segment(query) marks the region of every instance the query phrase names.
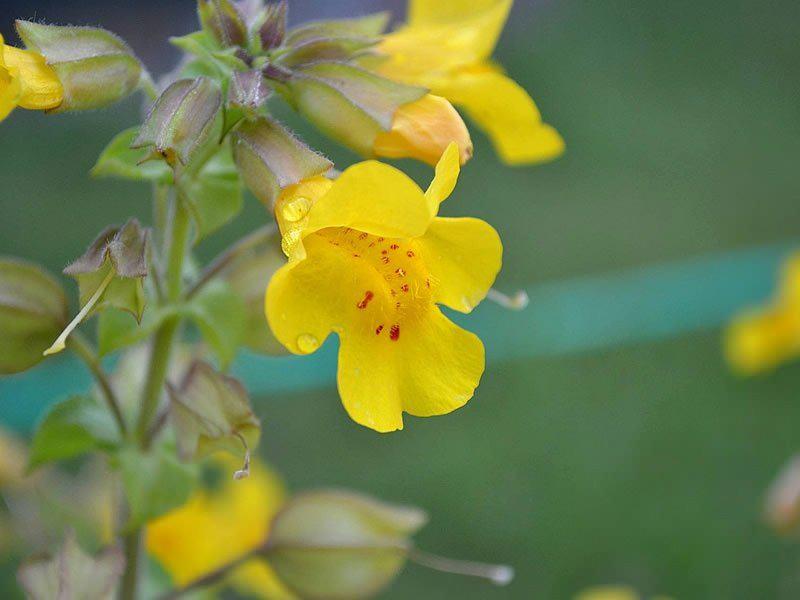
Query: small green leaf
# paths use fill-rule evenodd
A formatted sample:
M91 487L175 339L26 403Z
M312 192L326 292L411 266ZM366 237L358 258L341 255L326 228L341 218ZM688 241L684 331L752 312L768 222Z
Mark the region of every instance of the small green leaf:
M106 409L95 402L92 398L78 396L56 404L47 412L34 433L30 454L29 469L32 470L47 463L71 459L94 451L112 449L118 441L114 422Z
M57 555L29 561L23 564L18 571L18 579L27 596L31 600L107 600L113 596L125 566L125 556L119 547L110 547L95 558L87 554L78 545L74 531L70 531Z
M36 265L11 258L0 258L0 374L18 373L33 367L41 361L43 352L64 327L67 321L67 301L61 286L57 280Z
M293 47L313 39L326 38L369 37L379 37L385 30L392 15L388 12L381 12L356 18L320 21L306 23L290 30L285 39L286 45Z
M211 284L185 307L185 313L197 326L206 341L216 355L224 370L232 362L244 338L246 323L246 308L244 302L228 285L221 282Z
M98 351L101 357L106 356L118 350L132 346L145 340L168 318L175 315L179 312L175 307L164 306L148 310L144 315L141 323L137 323L134 317L126 311L115 309L109 309L102 312L98 319Z
M118 458L122 479L130 509L129 519L125 528L130 530L143 525L147 522L156 518L185 503L191 495L197 480L197 469L191 465L182 463L174 455L174 450L170 451L165 448L159 448L147 453L143 453L133 448L126 448L118 454Z
M229 71L225 64L220 62L215 58L214 53L217 49L216 43L210 35L204 31L198 31L184 36L170 38L170 43L174 46L186 53L197 58L199 62L204 65L204 70L208 70L213 71L215 77L224 77L228 75Z
M231 221L240 213L243 205L243 194L241 182L233 160L230 148L226 145L212 158L197 177L192 179L185 189L184 195L197 229L197 242L203 239Z
M131 145L138 135L139 127L134 127L117 134L101 154L91 173L92 177L103 178L109 177L139 181L147 181L159 183L172 183L173 175L168 166L161 162L155 161L149 161L139 164L143 157L141 151L131 149Z

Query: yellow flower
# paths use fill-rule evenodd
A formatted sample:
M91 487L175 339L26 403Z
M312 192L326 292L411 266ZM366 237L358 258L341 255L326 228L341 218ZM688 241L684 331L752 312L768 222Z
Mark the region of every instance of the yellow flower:
M626 586L605 585L603 586L596 586L585 590L576 596L575 600L638 600L642 597L631 588ZM653 600L671 600L667 597L663 596L653 597Z
M737 317L731 324L726 332L725 349L728 360L735 369L744 374L753 374L772 369L789 360L800 356L800 252L789 259L783 267L781 284L777 296L769 307L749 311Z
M410 0L408 25L386 36L379 48L388 58L375 67L381 74L401 82L425 86L459 106L488 134L502 159L510 165L531 164L550 160L562 155L564 148L563 140L555 129L543 123L538 108L525 90L506 75L490 59L509 14L514 0Z
M271 521L285 500L285 491L280 480L261 463L254 463L249 478L235 482L230 474L239 466L227 459L219 459L221 481L219 489L198 491L185 505L150 523L147 529L147 549L172 577L175 584L183 586L232 562L266 542ZM269 599L287 599L293 597L284 587L266 562L254 559L235 569L227 581L242 592Z
M14 108L19 107L32 110L45 110L58 107L63 102L63 88L54 70L46 64L44 57L34 51L22 50L5 44L2 35L0 35L0 121L6 118Z
M266 296L266 312L271 328L280 342L296 355L315 352L332 331L340 337L338 389L346 410L356 422L384 433L403 428L402 412L417 416L444 415L464 405L473 395L484 369L484 346L476 336L454 325L439 309L438 303L468 314L487 294L501 266L502 246L495 229L478 219L438 217L439 204L453 192L459 173L459 149L452 143L437 166L435 179L426 193L399 170L372 160L352 166L334 181L318 177L286 189L276 204L276 216L283 235L283 247L290 261L272 277Z
M449 101L439 96L428 94L419 100L403 106L395 113L391 131L379 133L374 145L374 152L376 156L388 158L415 158L435 166L450 143L456 142L460 150L460 161L463 166L472 156L473 147L469 132L461 117Z

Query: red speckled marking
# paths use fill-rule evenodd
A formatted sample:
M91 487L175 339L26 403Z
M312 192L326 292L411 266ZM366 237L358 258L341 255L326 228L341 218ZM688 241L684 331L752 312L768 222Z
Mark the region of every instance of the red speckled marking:
M406 254L407 254L408 258L412 258L416 255L415 254L412 250L408 250Z
M400 246L397 244L392 244L390 247L391 250L398 250Z
M384 328L384 325L379 325L376 329L376 335L380 335Z
M400 288L404 293L408 293L410 289L409 285L407 284L403 284Z
M371 291L367 291L364 298L361 302L358 303L357 307L360 309L366 309L366 308L369 303L374 297L374 293Z
M385 256L381 257L382 264L389 264L390 260L389 257Z
M406 275L406 271L402 268L397 268L395 272L398 276L403 277L407 276Z
M391 326L390 333L390 339L393 341L398 341L398 340L400 336L400 326L396 324Z

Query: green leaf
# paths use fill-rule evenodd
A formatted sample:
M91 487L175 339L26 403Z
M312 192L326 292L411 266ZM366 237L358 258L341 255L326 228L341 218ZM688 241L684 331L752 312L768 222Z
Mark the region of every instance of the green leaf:
M138 127L134 127L117 134L101 154L97 162L91 171L91 176L99 178L114 178L161 183L171 183L173 179L172 171L161 161L149 161L139 164L143 156L141 151L135 150L130 147L138 135L139 131Z
M225 145L208 163L197 177L192 179L183 191L197 230L197 242L203 239L231 221L240 213L243 205L243 194L241 182L229 146Z
M0 257L0 375L22 372L38 364L43 358L43 353L67 323L67 301L61 286L57 280L36 265L15 259Z
M116 309L108 309L101 313L98 319L98 351L101 357L108 355L118 350L138 344L146 339L168 318L176 315L179 311L174 307L165 306L146 311L140 325L129 312Z
M185 313L197 326L206 341L216 355L223 369L227 368L235 357L236 353L244 338L246 323L246 308L243 300L226 284L222 282L216 282L211 284L184 309Z
M216 77L224 77L229 74L229 70L227 66L216 59L214 55L218 48L212 37L206 31L198 31L184 36L170 38L170 43L187 54L194 56L209 69L213 71Z
M174 450L159 448L145 454L134 448L126 448L118 454L118 458L123 484L129 504L130 514L125 529L129 530L139 527L156 518L185 503L191 495L197 480L197 470L194 466L182 463L174 455Z
M106 409L95 402L92 398L77 396L54 405L46 414L35 431L30 452L29 467L30 471L46 463L71 459L98 450L111 450L118 442L114 421Z
M392 15L388 12L382 12L355 18L320 21L306 23L290 30L285 39L286 45L293 47L313 39L326 38L371 37L380 36L385 30Z

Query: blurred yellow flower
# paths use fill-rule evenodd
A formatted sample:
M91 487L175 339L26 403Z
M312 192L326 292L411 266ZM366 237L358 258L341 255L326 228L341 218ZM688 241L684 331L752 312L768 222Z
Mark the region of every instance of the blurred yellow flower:
M449 101L439 96L429 94L418 100L400 107L394 117L391 131L379 133L374 145L374 156L389 158L414 158L435 166L450 143L455 142L461 151L460 161L463 166L473 155L473 147L469 132L461 117Z
M314 353L333 331L340 337L338 389L346 410L356 422L384 433L403 428L402 412L418 416L442 415L463 406L472 396L484 370L484 346L476 336L456 326L440 312L439 303L466 314L485 298L500 269L503 247L495 230L484 221L468 218L438 218L439 204L452 193L459 175L459 148L452 143L437 166L435 179L426 193L398 169L371 160L349 168L334 182L320 176L286 189L276 204L276 214L289 262L272 277L266 296L266 314L276 338L295 354Z
M0 35L0 121L6 118L16 106L32 110L46 110L58 107L63 102L63 88L54 70L46 64L44 57L34 51L22 50L5 44L2 35Z
M730 324L725 336L725 353L730 364L738 371L744 374L754 374L772 369L789 360L800 356L800 253L796 253L783 266L779 289L776 297L768 307L748 311L739 316Z
M262 463L254 463L249 478L235 482L230 474L239 467L233 460L215 459L222 468L220 477L224 478L217 489L204 489L197 492L185 505L150 523L147 528L147 549L171 576L176 585L183 586L232 562L265 543L272 519L285 500L286 492L279 478ZM254 559L233 570L227 581L241 592L268 599L288 599L293 597L280 582L266 562Z
M563 154L564 142L556 130L543 122L539 110L527 92L490 60L514 0L410 0L408 25L386 36L378 48L388 58L377 65L377 70L383 75L401 82L428 87L433 93L446 98L463 109L488 134L501 158L510 165L531 164L551 160Z
M589 588L576 595L575 600L640 600L641 596L631 588L626 586L606 585L602 585ZM661 596L651 598L654 600L670 600L668 597Z

